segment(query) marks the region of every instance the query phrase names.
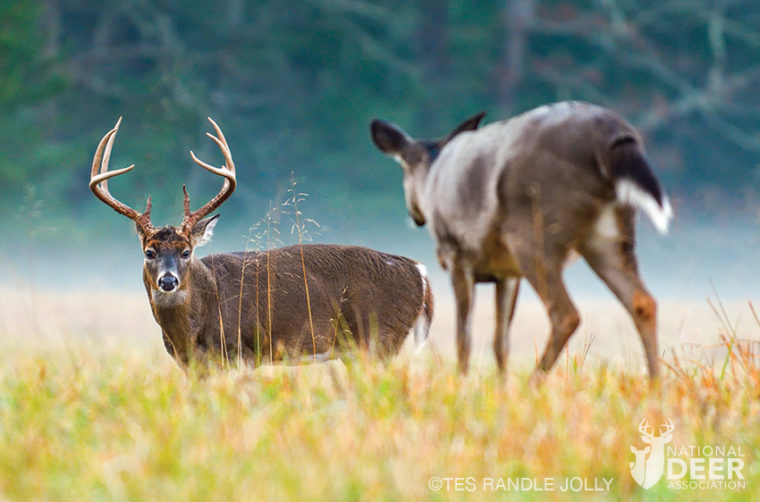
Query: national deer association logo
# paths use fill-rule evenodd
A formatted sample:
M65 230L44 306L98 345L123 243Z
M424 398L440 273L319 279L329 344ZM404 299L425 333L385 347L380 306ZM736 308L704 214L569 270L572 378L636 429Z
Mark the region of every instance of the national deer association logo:
M661 425L657 436L654 435L654 429L645 417L639 425L639 429L642 441L647 445L643 448L639 449L634 446L630 448L635 457L635 461L629 464L632 476L635 481L645 489L652 487L662 477L665 467L665 444L671 443L674 426L671 420L667 419L666 423Z
M686 446L673 444L674 423L668 418L656 428L645 418L640 423L638 428L644 447L631 446L630 450L635 460L629 464L632 478L645 489L653 487L664 475L668 489L701 489L718 490L722 489L737 490L746 489L746 481L743 474L744 464L742 446L732 446L703 444Z

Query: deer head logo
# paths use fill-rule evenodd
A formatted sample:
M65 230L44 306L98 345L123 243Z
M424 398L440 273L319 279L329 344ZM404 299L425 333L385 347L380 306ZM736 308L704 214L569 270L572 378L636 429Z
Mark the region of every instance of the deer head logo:
M635 461L629 464L632 476L637 483L646 489L651 487L663 476L665 461L665 444L669 443L672 439L672 433L674 426L671 420L667 419L666 423L660 425L658 437L654 435L654 429L645 417L639 425L639 431L642 435L642 441L648 445L641 449L631 446L631 451L635 456Z

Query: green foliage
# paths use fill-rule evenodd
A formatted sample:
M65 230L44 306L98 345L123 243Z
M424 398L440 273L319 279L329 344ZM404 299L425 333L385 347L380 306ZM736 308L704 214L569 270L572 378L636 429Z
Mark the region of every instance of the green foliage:
M651 5L643 1L517 0L509 2L352 1L230 1L212 8L200 1L87 2L10 0L0 7L0 211L15 213L26 185L34 184L52 228L91 229L106 211L90 196L85 183L90 159L98 140L122 114L125 120L114 150L114 165L138 164L136 170L112 184L118 198L138 207L152 193L159 222L174 222L179 214L182 184L186 183L195 201L214 193L217 184L188 160L188 149L214 160L219 155L203 135L210 114L222 125L238 165L242 196L233 197L224 208L250 224L266 212L267 202L284 190L292 171L321 205L316 212L341 225L347 217L338 210L348 206L358 219L375 219L401 217L398 169L377 154L368 140L367 123L376 116L392 119L419 136L437 136L476 111L486 110L493 121L540 104L561 99L583 99L609 106L631 119L646 135L652 160L667 187L684 194L706 187L717 193L715 207L721 209L721 193L748 192L760 161L760 121L753 93L760 78L759 47L760 8L751 0L699 4L670 0Z
M2 80L0 87L0 109L12 110L45 98L61 88L63 81L51 68L52 63L50 51L45 45L45 38L40 29L43 23L42 12L39 2L28 0L7 0L0 5L0 73Z

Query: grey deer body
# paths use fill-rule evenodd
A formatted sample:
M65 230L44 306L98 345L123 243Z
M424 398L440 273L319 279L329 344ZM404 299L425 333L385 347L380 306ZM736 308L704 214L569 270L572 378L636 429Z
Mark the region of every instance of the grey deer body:
M457 304L457 345L460 370L467 372L471 342L471 315L476 282L494 282L496 286L496 325L493 346L499 369L504 372L509 349L509 328L514 312L521 277L527 279L544 303L551 321L551 333L537 369L548 371L579 323L579 316L563 284L562 270L575 254L582 256L629 312L642 339L651 378L658 374L656 326L656 304L639 277L634 249L635 210L644 209L658 229L664 232L672 215L670 205L644 158L642 140L631 125L611 111L587 103L565 102L534 109L511 119L477 128L484 113L470 118L441 140L429 141L413 139L397 126L378 119L371 124L372 140L384 152L395 157L403 166L405 195L410 215L419 226L427 223L436 242L439 263L449 272Z
M150 197L145 212L139 213L110 196L107 179L131 170L134 166L109 172L108 165L112 146L119 124L101 140L93 160L90 188L97 197L117 211L135 221L144 254L143 280L154 316L161 328L166 349L184 369L193 362L223 364L234 359L252 365L283 360L297 362L333 358L353 348L367 349L380 356L391 356L397 353L409 332L413 330L418 346L426 339L433 311L433 299L423 266L411 259L356 246L326 245L292 246L268 251L224 253L198 258L193 251L211 238L218 216L205 217L228 198L236 184L234 163L221 130L211 121L218 136L208 135L220 146L227 165L217 169L191 156L200 166L225 178L223 190L197 211L190 211L188 194L185 189L185 216L181 225L155 228L150 221Z

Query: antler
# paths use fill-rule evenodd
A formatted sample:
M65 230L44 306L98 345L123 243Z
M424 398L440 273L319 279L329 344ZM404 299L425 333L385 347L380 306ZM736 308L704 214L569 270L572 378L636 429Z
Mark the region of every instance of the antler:
M660 436L662 437L672 433L675 427L671 420L671 419L668 418L666 423L661 425L660 428Z
M130 171L134 168L134 164L124 168L109 172L108 167L113 144L121 122L122 118L120 117L113 129L108 132L101 140L96 150L93 160L89 185L90 189L96 197L119 213L135 221L145 234L151 233L154 229L150 220L151 200L148 196L145 212L140 213L116 199L109 193L107 180L111 178Z
M644 418L640 424L639 427L639 432L644 436L648 437L652 437L654 432L654 430L652 426L651 426L646 418Z
M197 222L217 208L232 194L236 187L236 181L235 168L227 142L221 130L214 120L209 117L208 119L217 133L217 137L207 131L206 135L210 138L218 145L224 156L225 160L225 164L221 168L217 168L206 163L198 159L191 150L190 153L193 161L205 169L213 173L225 178L223 186L219 193L206 204L195 211L190 212L190 206L189 195L184 185L183 187L184 199L184 218L181 226L183 233L189 233Z

